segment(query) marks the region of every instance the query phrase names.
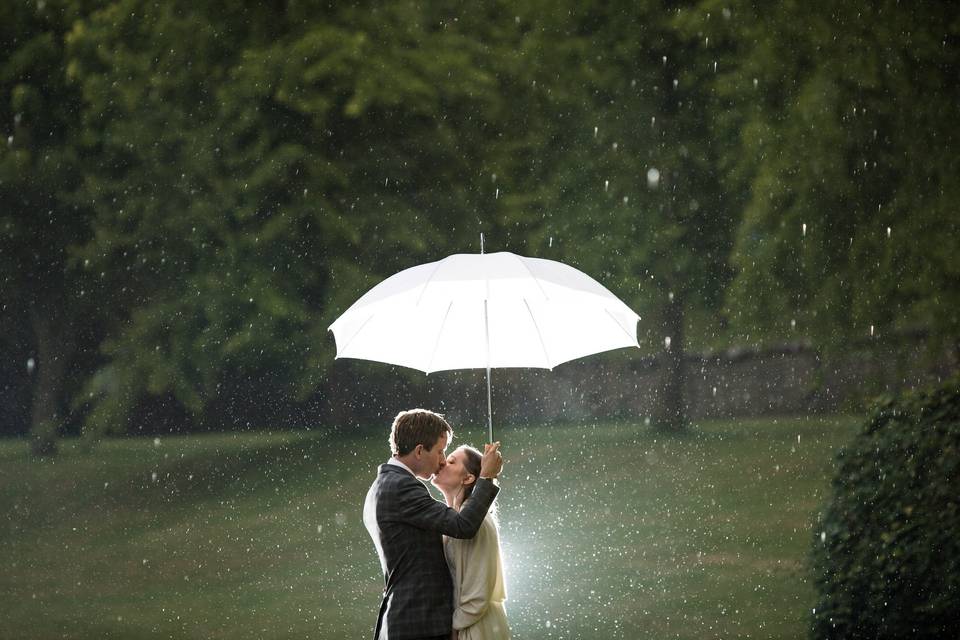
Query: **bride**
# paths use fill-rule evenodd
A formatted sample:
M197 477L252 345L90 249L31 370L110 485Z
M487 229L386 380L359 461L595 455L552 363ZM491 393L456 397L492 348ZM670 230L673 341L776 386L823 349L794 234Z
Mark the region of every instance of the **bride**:
M500 551L499 536L494 503L475 537L471 539L457 539L444 536L444 551L451 571L454 587L453 638L457 640L508 640L510 636L504 606L506 595ZM480 473L482 454L473 447L462 445L447 457L446 465L433 477L432 482L444 495L448 506L459 510L469 496Z

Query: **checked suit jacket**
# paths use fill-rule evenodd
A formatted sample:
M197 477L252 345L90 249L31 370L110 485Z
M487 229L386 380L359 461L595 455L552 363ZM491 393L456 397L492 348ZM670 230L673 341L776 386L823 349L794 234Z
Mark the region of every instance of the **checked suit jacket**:
M434 499L422 482L404 468L390 464L383 464L367 494L364 507L364 522L377 550L384 574L385 586L373 640L402 640L447 635L452 632L452 582L443 549L442 536L469 538L475 536L499 490L492 480L478 479L471 497L466 501L459 512Z

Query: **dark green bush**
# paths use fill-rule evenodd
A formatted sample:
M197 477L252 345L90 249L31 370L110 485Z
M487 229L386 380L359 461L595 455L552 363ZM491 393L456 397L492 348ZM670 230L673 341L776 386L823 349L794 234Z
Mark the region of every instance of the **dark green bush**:
M960 376L938 387L880 401L854 441L838 455L838 468L820 524L814 528L813 559L818 600L812 615L813 638L960 638L960 431Z

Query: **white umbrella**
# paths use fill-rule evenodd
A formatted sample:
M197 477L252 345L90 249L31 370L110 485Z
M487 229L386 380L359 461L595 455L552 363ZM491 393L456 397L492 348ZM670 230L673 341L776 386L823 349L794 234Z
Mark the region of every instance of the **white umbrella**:
M335 338L338 358L356 358L404 366L427 372L485 367L487 374L489 437L493 442L490 369L500 367L528 367L552 369L555 365L592 354L628 346L638 347L635 328L640 317L597 281L561 262L502 253L459 254L401 271L369 290L329 327Z

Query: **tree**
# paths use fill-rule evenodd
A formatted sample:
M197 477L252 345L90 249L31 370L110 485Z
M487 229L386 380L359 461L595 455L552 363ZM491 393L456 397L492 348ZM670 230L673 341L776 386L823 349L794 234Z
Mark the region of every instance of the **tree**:
M687 419L683 390L686 374L683 358L690 342L700 349L715 342L723 327L718 318L724 287L731 275L728 258L736 225L736 200L725 191L717 166L719 153L729 138L717 137L712 113L719 103L712 90L713 61L726 54L709 46L710 18L671 10L657 2L629 3L575 12L569 28L581 44L578 56L547 90L559 85L572 92L554 122L553 137L558 143L550 184L552 217L550 228L563 256L620 292L627 292L627 302L640 311L642 346L649 353L658 355L664 373L655 425L670 432L684 429Z
M935 344L956 340L960 332L957 246L960 228L955 210L960 194L956 123L960 110L955 79L960 68L959 24L945 4L876 2L856 6L780 4L760 10L749 3L734 4L736 36L746 44L740 64L723 78L722 92L737 105L730 129L739 131L740 144L729 175L751 191L734 250L737 273L729 297L731 313L741 333L767 340L802 335L830 351L850 340L920 328L931 331Z
M84 91L88 152L98 160L85 179L84 192L96 209L95 234L82 251L92 270L105 274L107 295L128 297L103 348L107 361L87 387L93 401L87 424L90 434L123 429L143 398L167 396L186 407L198 422L224 420L223 411L242 403L236 419L250 421L263 397L306 397L321 390L333 353L326 327L366 286L406 265L476 243L468 221L481 205L486 147L482 144L504 110L486 48L437 8L415 3L365 7L312 5L262 6L252 9L181 2L160 4L122 0L93 15L71 33L72 70Z
M0 10L0 45L7 54L0 63L0 119L6 130L0 153L0 279L3 293L2 325L4 335L20 333L10 325L28 325L33 354L30 430L31 451L38 455L55 454L57 435L69 419L68 397L76 388L67 377L73 365L98 339L97 305L75 256L75 248L88 237L92 210L75 195L83 177L83 159L79 137L80 93L67 79L64 37L72 22L88 13L88 2L51 2L47 3L5 3Z

